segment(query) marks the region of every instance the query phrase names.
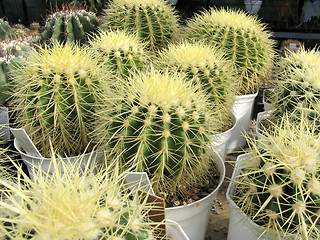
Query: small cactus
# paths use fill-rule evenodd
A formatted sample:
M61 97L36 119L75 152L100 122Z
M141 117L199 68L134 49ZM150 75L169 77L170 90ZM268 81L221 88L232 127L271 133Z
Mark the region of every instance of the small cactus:
M102 27L103 29L122 30L126 30L132 32L136 32L139 37L146 43L149 50L154 51L160 48L166 47L168 43L176 39L179 34L179 27L177 14L173 6L171 6L166 0L114 0L109 3L108 7L104 10L104 14L101 19Z
M252 138L248 139L249 151L253 152L241 164L239 176L235 180L236 194L232 197L241 210L245 212L251 220L263 227L264 237L268 239L268 236L278 239L317 239L319 236L319 225L320 187L319 153L320 149L319 134L315 133L314 125L308 125L302 117L300 122L291 122L288 116L284 116L280 124L275 126L273 132L263 132L268 137L256 140Z
M176 71L180 72L188 79L192 81L207 93L208 98L212 103L214 107L215 113L214 117L221 118L221 124L226 124L230 118L235 95L235 90L237 87L237 76L232 62L225 57L222 51L220 51L210 46L200 42L189 43L185 41L177 44L170 44L168 48L160 52L158 57L159 67L161 69L168 67L172 71ZM222 126L216 125L217 129L222 128Z
M56 41L60 43L72 43L76 42L81 44L86 42L88 40L88 36L93 33L96 32L99 25L99 23L95 13L91 12L81 9L73 8L70 6L64 6L62 10L54 12L47 17L45 25L41 34L43 42L52 42Z
M50 46L39 47L38 51L33 51L30 58L28 58L22 67L14 71L14 83L17 87L17 91L13 97L13 104L17 110L18 116L17 125L25 128L27 132L43 156L47 156L51 153L48 142L50 138L56 148L56 152L63 155L74 156L82 153L86 150L90 151L90 146L87 150L88 145L92 140L89 134L93 129L92 123L94 118L94 113L100 106L105 104L104 99L104 92L108 92L110 75L100 63L94 57L91 51L85 47L81 48L74 44L68 44L64 45L56 43Z
M153 239L153 232L160 223L151 222L146 216L154 205L145 201L139 202L137 198L132 198L128 192L124 182L125 173L119 173L117 165L113 162L103 171L99 171L94 175L87 167L84 171L80 171L78 161L63 165L63 175L56 171L53 175L36 169L33 182L25 174L23 183L12 185L0 178L0 184L8 188L7 193L1 188L1 193L5 194L6 200L0 202L0 212L1 216L0 225L1 231L0 235L2 239L84 239L88 240L105 239L129 239L142 240ZM52 165L62 164L59 158L52 157ZM21 168L18 174L23 174Z
M266 26L259 22L256 16L252 15L240 10L222 9L215 9L211 8L196 15L188 21L186 29L186 38L193 40L200 40L223 50L228 58L234 62L239 74L240 87L238 91L238 95L251 94L256 93L261 86L269 79L273 67L274 47L274 42L271 38L271 33L266 30Z
M121 77L125 77L129 75L130 71L141 70L147 65L148 59L144 44L140 40L136 35L119 30L120 31L107 31L109 32L102 31L98 34L94 36L90 42L90 46L97 52L97 54L107 67L111 68L117 76Z
M121 92L126 92L119 102L115 102L112 111L99 113L101 119L98 123L98 139L105 141L108 151L116 156L125 164L133 164L137 171L146 171L153 183L153 187L157 195L163 192L177 194L183 194L192 185L201 183L209 170L207 165L211 163L208 145L213 131L210 123L211 109L202 92L196 92L192 85L177 73L170 73L166 71L162 73L152 69L148 71L133 74L128 80L124 80L124 88Z
M0 40L9 39L13 37L14 35L14 29L10 26L8 22L3 19L0 18Z

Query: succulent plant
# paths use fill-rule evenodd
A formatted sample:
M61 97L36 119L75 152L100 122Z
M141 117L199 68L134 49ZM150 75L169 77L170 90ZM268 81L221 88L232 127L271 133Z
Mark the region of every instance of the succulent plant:
M118 156L124 164L133 164L137 171L146 171L152 181L156 196L163 192L184 195L183 191L188 191L188 187L200 183L209 171L208 164L212 163L208 145L213 126L210 124L211 108L202 92L196 92L191 82L186 80L177 73L161 72L151 68L147 71L134 73L128 80L124 80L122 92L126 93L118 100L114 102L114 107L109 112L103 111L97 125L99 134L98 138L103 140L108 152L112 155Z
M0 184L4 185L9 191L0 190L5 195L6 200L0 202L0 211L1 215L0 226L1 231L0 235L2 239L86 239L90 240L99 239L132 239L136 240L153 239L153 231L159 224L147 219L147 215L154 205L145 201L139 202L137 198L132 198L124 182L125 173L119 173L117 165L114 161L103 171L99 171L94 175L88 167L84 171L80 170L78 162L62 165L64 174L57 171L52 175L38 169L35 173L33 182L26 175L23 182L12 185L0 178ZM52 157L52 164L56 166L60 162L58 157Z
M285 57L281 58L279 65L275 73L274 90L270 99L273 107L274 107L273 117L274 117L273 121L281 121L282 116L287 113L291 115L292 118L297 118L299 119L302 112L308 110L309 114L306 117L313 121L317 117L319 121L320 97L320 83L318 76L320 73L319 66L320 68L320 57L316 49L307 50L302 47L296 52L287 51Z
M14 36L14 29L10 26L8 22L1 18L0 19L0 40L2 40L10 38Z
M242 10L222 9L211 9L203 11L197 14L188 21L185 33L188 39L205 41L209 44L224 50L228 58L234 62L239 74L240 87L238 91L238 95L251 94L256 93L261 86L269 79L273 67L274 47L274 40L271 39L271 33L267 30L265 25L260 22L255 15L250 15Z
M214 117L221 119L221 124L225 125L229 121L232 114L232 105L234 101L235 93L237 87L237 76L232 62L225 57L222 51L200 42L196 42L192 43L184 41L177 44L170 44L167 49L162 50L159 54L158 61L160 70L167 67L172 71L176 71L180 72L188 79L193 82L207 93L209 99L213 105L215 113ZM223 126L216 126L219 130Z
M89 134L93 129L93 124L94 114L99 107L105 104L105 92L108 92L109 87L110 75L94 56L88 48L79 46L75 44L62 44L56 43L51 46L47 46L39 47L38 51L33 51L22 67L14 71L14 83L17 87L17 91L13 94L13 105L17 110L17 127L23 127L26 131L40 152L44 157L50 155L50 147L48 143L49 137L56 148L55 150L58 154L70 156L75 156L82 153L86 150L91 151L88 145L92 140Z
M99 24L97 17L95 13L74 7L64 5L62 10L54 12L47 17L45 25L41 34L43 42L52 42L56 41L60 43L72 43L76 42L81 44L87 42L89 35L97 31Z
M116 31L101 31L90 40L90 45L97 53L97 54L107 67L111 68L117 76L121 77L125 77L129 75L130 71L141 70L147 65L148 59L144 44L141 41L136 35L126 32L122 30Z
M320 171L319 166L320 160L319 156L320 146L319 142L320 138L319 134L315 133L314 125L308 125L303 117L300 122L294 122L290 121L288 116L284 116L281 124L274 126L274 132L263 132L268 137L256 140L252 138L248 139L249 147L248 151L252 152L247 159L242 161L239 168L240 174L235 180L236 194L232 197L235 202L248 216L252 220L259 225L263 227L264 237L268 235L277 239L317 239L320 231L319 218L320 194Z
M109 3L108 7L104 10L104 14L101 18L101 28L106 29L119 30L126 30L132 32L136 32L139 37L146 43L149 50L154 51L159 48L166 47L168 43L176 39L179 35L179 31L178 16L173 6L170 5L167 1L161 0L114 0Z

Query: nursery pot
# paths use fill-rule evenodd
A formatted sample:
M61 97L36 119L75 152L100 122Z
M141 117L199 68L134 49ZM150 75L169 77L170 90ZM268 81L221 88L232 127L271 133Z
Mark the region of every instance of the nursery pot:
M244 0L245 5L246 9L249 13L257 14L258 13L260 9L262 4L262 0Z
M261 124L263 120L264 120L271 116L271 115L273 111L271 110L267 111L266 111L258 113L256 123L256 128L255 130L257 138L263 139L267 139L267 137L261 133L261 129L263 128L262 124Z
M227 151L230 139L231 139L232 133L235 127L236 119L234 115L234 113L231 118L232 118L232 127L226 131L224 132L219 133L212 136L212 140L211 141L213 149L220 155L224 161L227 155Z
M51 173L55 170L53 164L52 166L51 158L43 158L32 156L27 154L23 151L21 146L18 141L14 138L14 145L15 149L20 153L21 158L26 165L27 167L30 179L33 179L33 169L36 168L41 168L44 172L48 172ZM79 161L79 168L83 170L86 168L87 164L89 164L89 166L90 170L93 166L94 162L97 162L100 156L97 151L95 151L78 156L76 156L63 158L59 158L59 161L63 161L64 164L67 165L72 162ZM61 173L63 173L63 169L62 164L58 162ZM87 162L90 161L89 163Z
M256 97L258 93L254 93L256 94L252 94L236 96L236 99L233 105L233 112L235 116L236 120L235 126L233 129L231 137L229 142L229 146L227 152L228 153L238 150L245 146L246 142L245 134L249 131L251 122L251 117L253 110L255 98Z
M185 233L179 224L174 221L166 219L166 224L167 236L169 239L180 240L189 240L188 236Z
M193 203L183 206L174 207L166 208L166 213L167 219L172 220L178 223L182 228L190 240L201 240L205 238L206 231L208 224L210 216L210 211L219 189L224 179L225 175L225 167L224 160L215 152L215 159L216 167L220 174L220 180L218 185L215 190L205 197Z

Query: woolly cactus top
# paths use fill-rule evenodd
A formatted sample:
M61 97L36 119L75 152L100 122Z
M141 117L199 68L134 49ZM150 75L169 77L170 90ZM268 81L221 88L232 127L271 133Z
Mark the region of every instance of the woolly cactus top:
M110 2L112 3L110 4L119 5L124 5L132 7L133 6L154 6L154 7L158 5L163 6L166 2L169 7L169 3L167 1L161 0L114 0Z
M108 53L115 50L121 50L128 53L129 49L135 53L143 50L144 46L139 39L135 34L131 34L124 31L119 30L117 31L110 31L106 32L102 31L93 39L95 40L90 41L92 47L103 50L104 52Z

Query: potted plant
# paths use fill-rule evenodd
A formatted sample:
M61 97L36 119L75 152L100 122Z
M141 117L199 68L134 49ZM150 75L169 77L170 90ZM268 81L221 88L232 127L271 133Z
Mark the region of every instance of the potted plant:
M275 42L271 38L271 33L267 30L265 25L261 23L255 15L251 15L241 10L223 9L216 9L213 8L203 11L197 14L188 21L186 29L186 38L193 40L200 40L221 49L225 52L227 57L233 61L239 75L238 79L240 87L237 90L235 103L233 108L238 124L233 132L232 140L229 145L229 152L244 146L245 144L245 138L240 134L247 132L249 128L251 116L254 100L260 87L264 85L270 79L273 66L274 48Z
M168 43L178 38L180 32L177 13L173 6L168 1L160 0L116 0L111 0L107 6L101 19L101 28L107 30L111 28L113 30L125 30L131 32L137 32L138 37L147 44L147 49L151 51L155 51L160 48L166 47Z
M138 199L138 195L128 191L125 181L126 172L120 173L117 161L108 161L109 165L104 169L94 174L87 164L85 169L80 168L78 163L82 161L80 156L77 161L73 161L62 165L64 175L58 170L51 174L40 169L35 169L33 181L24 174L24 180L13 185L0 178L0 184L8 188L0 190L3 196L0 206L1 218L0 222L2 238L18 239L93 239L150 239L162 237L157 229L165 221L154 222L148 217L149 211L157 209L154 202L147 202L147 198ZM51 164L56 165L61 161L53 154ZM23 174L20 168L19 173Z
M207 97L203 93L192 86L192 82L186 80L180 74L167 71L161 72L152 68L143 72L138 72L122 82L119 86L124 95L114 102L114 107L108 110L104 109L99 115L100 119L97 123L97 138L106 149L109 154L117 156L124 166L134 165L137 172L147 172L156 195L166 199L167 207L171 206L184 204L187 212L198 215L189 217L193 220L187 224L183 224L173 218L174 213L168 213L168 218L177 221L182 227L190 239L200 239L204 237L209 217L210 208L217 190L221 184L224 177L224 163L221 157L215 157L209 147L212 127L211 123L212 109L207 101ZM210 195L202 199L209 200L209 204L202 203L199 196L194 196L197 191L205 192ZM194 232L194 221L202 223ZM186 208L191 204L193 211ZM211 178L216 174L216 180Z
M87 48L83 46L82 48L74 44L64 44L55 43L49 46L38 47L38 51L33 51L30 58L28 58L23 66L13 71L13 81L17 88L13 96L12 104L15 108L16 118L15 128L24 128L26 132L40 153L40 156L31 156L20 148L21 144L16 141L19 153L28 161L50 162L50 150L49 139L53 144L58 155L71 157L92 151L94 147L92 140L91 133L94 128L93 124L94 119L94 115L98 108L106 104L104 93L109 91L111 78L109 73L99 61L93 57L93 53Z
M230 203L231 211L228 239L296 239L317 239L319 231L318 215L320 190L319 167L319 133L315 124L309 125L304 117L299 121L291 121L287 115L279 125L275 125L273 132L263 132L267 138L251 139L249 143L248 154L239 156L227 193L227 197Z
M106 66L106 67L111 69L117 77L128 77L131 71L139 71L145 68L149 61L148 56L145 45L141 41L139 37L133 33L128 33L123 30L111 31L113 30L105 31L101 30L97 35L93 35L92 39L90 39L89 43L91 47L97 54L97 55Z
M228 142L231 135L231 128L235 126L234 117L232 111L232 106L234 102L235 92L238 87L237 76L232 62L225 57L222 51L220 51L213 47L200 42L192 42L182 41L181 43L169 44L168 48L159 52L158 57L154 62L158 62L159 69L163 69L167 68L171 71L177 71L194 83L195 88L199 88L207 94L208 100L212 103L214 113L211 120L214 121L214 127L213 144L216 145L216 150L220 152L222 159L225 159Z

